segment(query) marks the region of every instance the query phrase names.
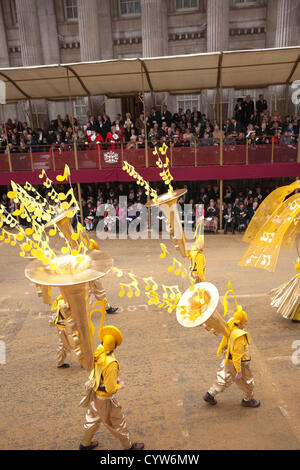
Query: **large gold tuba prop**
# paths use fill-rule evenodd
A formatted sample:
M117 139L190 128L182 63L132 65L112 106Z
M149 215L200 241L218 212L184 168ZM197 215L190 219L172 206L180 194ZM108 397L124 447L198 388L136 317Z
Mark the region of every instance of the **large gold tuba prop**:
M73 353L81 364L86 370L90 370L93 362L94 349L92 327L90 318L89 299L89 283L98 279L106 275L110 270L112 266L112 259L106 254L98 250L92 250L85 254L82 262L78 263L73 255L62 255L57 257L57 266L55 270L50 270L49 265L44 265L38 260L32 261L25 269L25 276L33 282L45 288L54 287L59 288L67 307L64 311L66 333ZM78 247L77 241L72 239L73 229L70 220L64 211L47 223L46 229L56 224L70 245L73 250Z
M216 287L212 283L206 282L202 282L197 284L196 284L185 291L178 303L176 313L177 321L184 327L190 328L199 326L203 326L207 331L211 331L217 336L220 334L229 337L229 331L227 323L217 311L217 307L219 300L219 293Z
M68 242L70 246L72 249L76 249L78 245L76 241L72 239L72 235L74 232L71 222L69 217L67 217L67 211L63 211L57 215L52 219L45 225L45 228L49 228L55 225L57 226Z
M179 216L177 206L178 199L186 193L188 189L178 189L170 193L166 193L158 197L155 201L151 201L146 204L146 207L152 207L157 206L163 211L165 216L168 220L170 225L170 234L177 250L181 253L182 257L187 257L187 251L186 240L185 236Z
M56 270L50 270L49 267L44 265L38 260L32 262L25 268L25 274L28 279L37 284L59 288L66 304L69 308L66 313L66 332L73 351L81 364L86 370L90 370L92 365L93 360L94 348L89 309L89 282L94 281L102 277L108 273L112 266L112 259L104 253L97 250L94 250L85 255L84 260L78 264L72 255L59 256Z

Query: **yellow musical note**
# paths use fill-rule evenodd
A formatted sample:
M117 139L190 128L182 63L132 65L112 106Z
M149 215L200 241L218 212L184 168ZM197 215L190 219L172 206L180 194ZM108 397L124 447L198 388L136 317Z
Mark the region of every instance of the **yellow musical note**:
M162 250L162 254L161 252L160 257L162 259L166 257L166 254L170 253L168 252L165 244L161 243L160 246Z
M147 277L149 278L143 278L143 280L146 284L145 289L145 291L149 291L150 290L154 291L158 289L158 284L154 281L152 277ZM152 283L152 286L149 284Z
M164 142L162 146L160 147L159 148L160 153L163 155L165 155L167 153L168 147L165 142Z
M132 282L130 283L120 283L121 291L121 292L125 292L124 291L125 286L128 290L127 295L128 298L132 298L133 296L133 288L135 291L134 293L136 297L140 296L141 293L139 288L138 286L138 282L134 274L129 273L128 275L132 280ZM122 295L119 294L120 298L121 297L125 294Z
M61 182L69 179L70 174L70 170L68 165L66 164L65 163L64 171L63 175L57 175L56 178L57 181Z
M123 275L123 271L115 267L113 267L112 270L113 273L114 271L117 275L117 277L122 277Z
M149 306L154 305L158 305L160 302L157 292L156 292L152 290L152 291L146 293L146 297L147 296L149 300L148 299L148 304Z

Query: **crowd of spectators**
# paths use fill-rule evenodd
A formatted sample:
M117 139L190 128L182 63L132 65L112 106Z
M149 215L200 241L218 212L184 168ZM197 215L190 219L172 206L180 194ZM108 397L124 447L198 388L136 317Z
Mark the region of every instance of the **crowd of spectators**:
M44 128L33 129L25 122L9 119L1 128L1 140L0 151L4 152L8 144L11 152L28 152L29 148L33 151L40 151L51 148L60 152L73 149L75 140L79 149L94 148L99 143L105 148L118 146L122 143L127 149L134 148L144 148L147 136L148 147L153 147L159 143L171 144L175 147L206 146L220 145L221 138L225 145L265 144L275 143L292 144L298 141L300 119L298 115L290 115L282 116L277 112L270 114L266 99L261 95L255 105L250 96L238 99L234 109L234 116L225 120L221 129L218 123L212 121L195 107L184 112L180 107L176 113L172 114L164 104L160 111L153 107L150 112L142 113L135 119L129 112L122 117L119 113L112 119L104 112L96 116L91 115L86 123L81 124L74 118L72 123L68 114L63 118L59 115Z
M139 211L139 204L145 204L147 199L141 187L130 183L120 183L114 184L106 183L99 184L82 185L82 194L84 221L88 230L94 229L101 217L107 218L107 230L109 230L109 225L113 223L113 218L109 216L113 207L113 214L118 218L127 218L128 223L138 216L135 211ZM233 233L245 231L256 210L267 195L278 186L270 187L263 189L258 185L241 189L229 185L224 188L222 210L222 225L226 234L229 230ZM199 217L204 217L204 230L216 233L220 227L220 201L219 186L211 184L203 185L197 183L197 189L190 189L188 184L183 187L188 191L178 200L179 214L183 223L185 217L191 224L191 229L195 230ZM119 196L127 196L127 214L120 213ZM160 194L166 190L159 184L152 184L153 188ZM158 217L163 220L165 215L158 213ZM189 215L185 214L185 210L189 210ZM184 208L188 203L189 207Z
M83 224L88 231L95 229L100 219L104 219L104 231L110 231L117 221L122 219L129 224L133 220L139 216L139 208L146 203L147 199L143 189L134 183L108 183L81 184L81 196L83 208ZM226 234L228 230L233 233L245 231L256 210L267 195L279 186L268 187L263 189L258 185L241 189L229 185L224 188L222 210L222 225ZM183 187L188 191L178 201L179 214L183 223L186 217L194 230L201 216L204 220L204 231L218 232L220 225L220 201L219 186L215 184L197 185L191 188L187 184ZM10 214L15 210L14 202L6 197L7 189L0 197L1 202ZM160 194L166 189L160 184L152 183L152 187ZM127 208L119 204L119 196L126 196L126 202ZM63 185L56 187L57 192L64 191ZM158 212L157 216L160 220L164 220L164 215ZM42 195L45 189L42 185L39 191ZM76 197L77 188L74 187ZM190 214L184 212L188 210Z

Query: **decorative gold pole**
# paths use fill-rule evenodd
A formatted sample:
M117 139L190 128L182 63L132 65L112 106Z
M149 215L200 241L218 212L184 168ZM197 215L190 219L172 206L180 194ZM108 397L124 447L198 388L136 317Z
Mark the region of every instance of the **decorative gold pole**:
M223 141L222 120L222 88L219 88L218 93L219 99L219 103L218 110L219 108L220 126L220 166L223 166ZM223 228L223 180L220 180L219 185L219 191L220 201L219 214L220 230L224 229Z
M142 65L141 63L141 69L142 87L142 98L144 118L144 122L145 140L145 158L146 168L150 167L149 166L148 149L148 138L147 133L146 116L145 99L144 86L144 82Z
M31 166L31 170L33 173L34 169L33 160L32 149L30 145L29 150L30 158Z
M8 136L7 131L6 124L4 116L4 112L3 114L3 122L5 134L7 144L6 149L8 157L9 171L11 172L13 171L12 166L11 158L10 149L8 141ZM2 112L3 110L3 104L2 106Z
M67 69L68 90L69 94L70 113L71 117L72 126L73 138L74 149L75 167L77 171L78 169L78 160L77 147L77 143L74 137L74 121L73 110L71 94L70 80L69 73L69 69ZM77 183L77 188L78 196L80 211L81 222L83 225L83 212L81 194L81 190L80 183Z

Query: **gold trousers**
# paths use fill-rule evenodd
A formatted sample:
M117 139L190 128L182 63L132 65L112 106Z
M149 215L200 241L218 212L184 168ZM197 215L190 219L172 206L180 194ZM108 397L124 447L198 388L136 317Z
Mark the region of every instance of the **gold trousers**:
M216 381L212 387L208 391L210 395L214 396L222 392L227 388L234 382L244 393L244 399L249 402L253 397L254 383L254 379L248 362L242 362L242 378L239 380L235 380L236 371L232 361L229 360L225 366L225 360L223 360L220 366L217 371L217 377Z
M57 329L58 333L59 341L57 352L57 366L59 367L63 365L67 354L71 352L71 350L66 333L63 329Z
M124 449L129 449L132 445L130 438L130 436L121 406L118 401L114 396L107 398L101 398L93 391L92 391L85 418L84 426L85 432L81 443L85 446L89 446L95 433L98 429L101 423L116 437L119 439Z

